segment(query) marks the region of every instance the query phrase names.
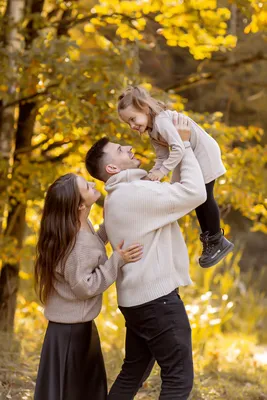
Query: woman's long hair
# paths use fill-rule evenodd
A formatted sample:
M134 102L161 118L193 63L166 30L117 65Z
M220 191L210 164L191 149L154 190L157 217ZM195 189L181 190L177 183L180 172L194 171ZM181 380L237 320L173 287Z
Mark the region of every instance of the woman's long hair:
M64 269L66 261L75 244L76 236L80 228L79 213L79 206L82 200L77 183L77 176L74 174L66 174L55 181L48 189L45 200L44 208L41 221L40 232L37 247L37 254L34 273L35 279L35 287L42 303L45 304L52 288L53 282L55 278L55 268L59 265Z
M166 104L151 97L149 93L143 88L139 86L134 87L130 86L119 96L118 101L118 114L122 110L126 108L131 105L140 111L144 111L147 106L149 107L152 118L157 115L162 111L168 109Z

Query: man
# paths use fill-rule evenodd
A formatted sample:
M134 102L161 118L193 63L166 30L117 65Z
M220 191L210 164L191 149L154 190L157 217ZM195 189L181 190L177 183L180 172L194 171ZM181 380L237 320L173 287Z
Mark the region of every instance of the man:
M105 201L105 225L108 238L113 246L123 238L126 246L134 242L141 243L144 247L144 256L139 262L127 264L120 272L116 283L119 307L126 320L126 351L124 363L121 371L112 387L108 399L113 400L132 400L150 372L155 359L161 368L162 385L160 400L187 400L193 385L193 369L191 339L191 329L183 303L176 289L191 283L189 275L189 263L187 249L177 221L206 200L206 192L202 174L189 142L190 134L188 130L178 130L184 142L185 154L181 163L181 182L172 184L144 180L148 172L139 169L140 161L135 158L131 146L122 146L111 142L106 138L99 140L88 152L86 158L86 168L92 176L105 182L108 194Z

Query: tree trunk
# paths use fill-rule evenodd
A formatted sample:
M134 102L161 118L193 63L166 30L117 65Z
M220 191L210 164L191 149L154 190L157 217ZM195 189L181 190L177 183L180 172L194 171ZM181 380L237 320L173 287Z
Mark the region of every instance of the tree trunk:
M5 31L3 37L3 42L9 58L8 63L11 74L14 79L10 79L10 83L8 89L9 101L14 101L18 96L16 89L17 73L17 69L14 57L24 46L24 41L18 33L18 25L24 16L25 8L25 0L8 0L5 14L5 18L7 22ZM8 183L7 177L10 167L10 160L12 156L12 148L14 140L15 119L14 115L15 111L15 107L3 108L5 106L5 102L1 100L0 109L0 159L1 163L0 174L0 192L5 194ZM5 199L1 199L0 206L0 234L2 230L4 209L6 203Z
M0 277L0 331L13 331L15 310L16 308L16 298L19 285L19 262L10 263L3 264ZM36 115L36 103L25 103L24 105L20 105L18 123L16 135L15 156L14 160L13 179L14 183L17 180L19 175L24 173L20 169L20 163L18 157L16 156L16 152L25 147L29 147L31 143ZM26 204L20 202L13 197L10 197L8 202L10 209L8 216L6 229L4 234L16 240L16 249L14 249L15 255L22 248L25 225Z
M16 301L19 284L19 262L4 264L0 273L0 331L11 332L13 331L16 306ZM12 181L16 181L18 176L24 172L20 170L19 154L21 149L30 147L33 134L36 115L38 108L37 102L27 102L23 104L20 102L19 111L19 115L16 134L16 142L14 152L14 165L12 175ZM13 197L8 198L9 212L7 220L7 225L4 234L15 239L17 248L13 251L15 253L21 249L23 245L23 239L25 227L26 203L22 203ZM62 20L57 32L58 37L67 34L68 25L63 22L70 16L71 12L67 10L62 13ZM25 42L28 49L37 34L37 32L34 27L33 21L30 21L27 27L28 33ZM44 0L33 0L31 7L31 13L41 13L43 8ZM24 178L30 178L24 174Z

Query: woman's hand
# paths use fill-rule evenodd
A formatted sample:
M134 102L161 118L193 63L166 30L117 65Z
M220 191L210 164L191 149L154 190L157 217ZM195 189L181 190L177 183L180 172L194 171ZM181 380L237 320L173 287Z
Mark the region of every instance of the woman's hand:
M142 258L143 254L143 246L139 244L134 244L130 246L126 249L124 250L122 249L124 242L123 240L116 248L116 250L120 255L124 261L126 263L130 263L138 261Z
M181 114L175 114L173 115L173 119L172 121L180 136L183 141L189 141L190 139L191 134L188 117L185 116Z

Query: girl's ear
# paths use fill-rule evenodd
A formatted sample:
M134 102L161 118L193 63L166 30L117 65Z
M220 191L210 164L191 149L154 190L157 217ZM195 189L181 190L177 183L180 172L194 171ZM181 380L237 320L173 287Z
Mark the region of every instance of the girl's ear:
M78 208L79 210L80 211L84 209L85 209L85 204L81 203Z
M146 115L149 115L150 113L150 107L149 106L145 106L144 110Z
M108 164L105 168L107 173L110 175L113 175L118 173L122 170L115 165L113 164Z

